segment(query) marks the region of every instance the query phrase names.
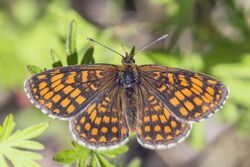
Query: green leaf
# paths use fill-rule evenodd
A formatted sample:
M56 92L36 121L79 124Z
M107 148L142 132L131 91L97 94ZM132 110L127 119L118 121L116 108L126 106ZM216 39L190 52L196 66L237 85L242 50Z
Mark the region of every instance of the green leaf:
M76 20L75 22L74 20L70 22L67 35L66 42L66 48L67 60L67 64L70 65L76 65L78 62L78 56L76 46L76 37L77 25Z
M55 154L53 158L53 160L64 164L71 164L78 159L78 156L76 151L74 150L66 150Z
M50 55L51 59L51 63L53 68L60 67L64 66L63 65L61 61L55 51L51 49Z
M129 149L127 145L124 145L122 146L117 149L106 151L99 151L100 154L107 156L111 158L115 158L117 155L122 154L128 151L128 149Z
M134 158L128 165L128 167L140 167L141 165L141 160L138 158Z
M3 126L0 126L0 142L7 139L11 134L13 130L15 127L15 122L13 120L13 115L11 114L7 116L4 121Z
M115 166L110 163L110 162L100 155L97 154L96 156L99 164L101 167L113 167Z
M80 64L94 64L95 62L93 57L94 49L92 45L91 48L90 46L84 54L82 60Z
M43 156L37 153L33 152L30 151L33 150L41 150L45 147L44 146L38 142L31 140L33 138L38 136L45 131L45 130L48 126L48 123L42 123L23 130L19 130L12 134L13 130L15 126L15 123L12 115L10 115L5 118L3 125L3 126L0 127L1 136L0 147L0 166L7 167L8 167L8 164L6 163L6 159L13 164L14 167L21 167L19 166L28 167L39 167L39 164L35 161L39 160L43 158Z
M31 75L32 74L33 75L39 73L43 71L42 69L34 65L28 65L27 68Z

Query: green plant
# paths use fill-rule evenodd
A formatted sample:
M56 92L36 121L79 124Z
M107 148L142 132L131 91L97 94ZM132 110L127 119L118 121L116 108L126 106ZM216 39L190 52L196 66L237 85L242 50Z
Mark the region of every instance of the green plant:
M2 126L0 126L0 166L3 167L7 167L9 166L6 160L6 159L9 160L14 167L37 167L41 166L35 161L42 159L44 157L38 153L32 152L31 151L41 150L45 147L40 143L33 140L32 139L39 136L40 135L46 130L49 124L47 123L41 123L25 129L23 130L18 130L13 133L16 123L14 122L13 115L9 114L5 119Z

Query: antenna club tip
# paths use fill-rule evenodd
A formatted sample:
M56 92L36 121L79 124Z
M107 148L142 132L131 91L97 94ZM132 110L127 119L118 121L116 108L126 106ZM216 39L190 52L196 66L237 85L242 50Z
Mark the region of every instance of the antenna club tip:
M166 35L162 35L161 39L164 39L168 37L168 34L164 34Z

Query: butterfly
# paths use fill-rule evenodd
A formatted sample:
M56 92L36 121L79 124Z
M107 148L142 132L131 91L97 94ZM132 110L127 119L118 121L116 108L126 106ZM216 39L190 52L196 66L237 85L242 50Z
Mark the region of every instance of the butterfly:
M163 149L172 147L181 142L188 137L192 127L192 123L199 122L208 118L220 109L224 104L228 96L228 88L220 81L210 76L197 72L176 68L172 68L159 65L135 65L134 54L126 52L122 59L122 65L102 64L80 65L61 67L41 72L33 76L26 80L24 85L27 96L32 103L43 112L49 115L50 117L69 121L70 128L73 138L80 144L90 149L97 150L107 150L117 148L129 141L129 132L134 132L137 136L137 141L144 147L150 149Z

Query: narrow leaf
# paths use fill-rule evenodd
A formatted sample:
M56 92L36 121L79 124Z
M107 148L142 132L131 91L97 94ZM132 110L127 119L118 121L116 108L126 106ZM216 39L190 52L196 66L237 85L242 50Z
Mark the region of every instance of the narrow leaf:
M44 146L41 144L35 141L27 140L19 140L9 143L7 143L9 146L17 148L25 149L36 150L40 150L44 149Z
M21 131L16 131L13 135L9 137L8 141L17 140L26 140L34 138L40 135L46 130L49 125L49 123L42 123L35 125L31 127L25 129Z
M8 167L8 165L3 155L0 153L0 166L3 167Z
M52 67L54 68L58 67L62 67L63 65L57 54L54 50L51 49L50 54Z
M91 46L91 48L90 46L84 54L82 59L81 64L94 64L95 63L94 60L93 56L94 50L93 46Z
M13 117L13 115L11 114L9 115L5 118L2 128L1 126L0 138L0 142L2 142L2 141L7 139L11 134L13 130L15 127L15 123Z
M118 155L124 153L129 149L127 145L125 145L118 148L118 149L106 151L100 151L99 153L103 155L107 156L111 158L114 158Z
M53 160L58 162L60 163L67 164L71 164L78 159L78 156L76 151L74 150L67 150L60 152L54 155Z
M32 65L28 65L27 68L30 74L34 75L35 74L39 73L43 71L42 69L36 66Z
M70 65L76 65L78 61L78 58L76 46L76 34L77 28L77 24L74 20L70 22L68 29L68 31L66 39L66 48L67 60L67 64Z
M138 158L134 158L128 165L128 167L140 167L141 165L141 160Z
M110 162L100 155L96 155L98 161L100 166L103 167L113 167L115 166L110 163Z

